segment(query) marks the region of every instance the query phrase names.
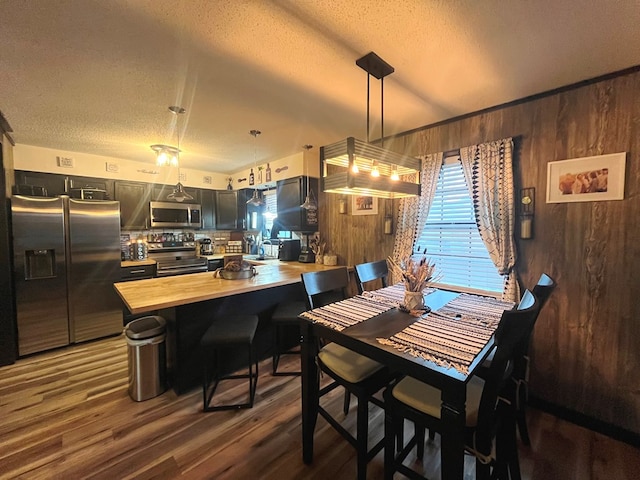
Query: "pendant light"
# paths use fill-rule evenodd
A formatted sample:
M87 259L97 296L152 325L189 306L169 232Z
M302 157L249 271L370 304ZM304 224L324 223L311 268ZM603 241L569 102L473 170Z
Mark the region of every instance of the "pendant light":
M303 160L305 167L305 171L307 188L306 197L304 203L299 206L306 210L317 210L317 205L313 196L313 192L310 189L310 181L308 173L308 166L306 160L303 155ZM309 144L307 144L302 147L308 152L313 146Z
M260 206L264 203L263 202L258 192L258 188L255 188L253 193L252 198L247 201L247 205ZM254 169L257 170L257 145L256 147L257 141L257 136L261 134L261 131L255 129L248 132L255 138L254 147ZM253 169L251 175L254 175Z
M371 52L356 61L356 65L367 72L367 142L350 137L333 144L321 147L320 156L322 171L322 187L324 192L385 198L400 198L420 195L420 182L419 178L421 167L419 159L387 150L382 147L384 136L384 77L394 72L394 68L373 52ZM369 144L369 119L370 79L372 75L381 82L381 146ZM401 176L410 175L413 181L401 181Z
M178 182L171 193L165 197L169 200L180 202L193 200L193 197L184 190L184 187L180 181L180 169L179 158L181 134L179 122L179 116L184 114L186 110L179 106L170 106L169 109L176 117L177 147L175 154L175 164L171 164L172 166L176 166L178 170Z

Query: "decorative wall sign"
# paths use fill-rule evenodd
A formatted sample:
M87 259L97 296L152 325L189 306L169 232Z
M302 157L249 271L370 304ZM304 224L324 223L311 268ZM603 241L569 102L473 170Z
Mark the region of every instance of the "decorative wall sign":
M378 214L378 198L369 196L357 196L353 195L352 198L352 215L374 215Z
M547 190L546 199L547 203L586 202L591 201L623 200L624 196L624 191L626 152L573 159L547 163Z

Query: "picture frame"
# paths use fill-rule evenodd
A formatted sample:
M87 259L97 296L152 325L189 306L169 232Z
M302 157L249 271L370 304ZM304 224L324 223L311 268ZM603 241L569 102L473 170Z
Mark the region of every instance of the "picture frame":
M354 195L352 198L352 215L378 215L378 198L369 196L358 196Z
M619 200L624 199L624 189L626 162L626 152L549 162L547 166L547 180L546 203L562 203Z

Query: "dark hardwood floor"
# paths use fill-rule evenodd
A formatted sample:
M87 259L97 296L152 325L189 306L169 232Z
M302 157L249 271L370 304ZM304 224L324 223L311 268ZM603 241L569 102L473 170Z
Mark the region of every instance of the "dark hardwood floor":
M355 479L354 450L320 417L316 428L314 464L307 466L301 460L300 403L300 377L271 377L269 361L262 362L255 406L249 410L201 413L201 393L198 389L178 397L171 390L149 401L133 402L127 394L127 347L123 337L115 337L20 359L13 365L0 367L0 478L51 479L148 479L152 478L235 479ZM640 474L640 450L531 409L529 418L533 446L520 448L523 479L530 480L638 479ZM430 478L441 478L437 437L435 443L428 445L423 466ZM372 434L380 438L383 428L383 413L376 407L371 407ZM382 453L369 466L369 479L382 479ZM246 394L246 383L221 390L230 400ZM335 391L330 401L335 412L341 411L342 391ZM298 357L283 357L284 368L297 368ZM466 465L466 478L474 478L474 461L468 457ZM344 421L354 428L354 411Z

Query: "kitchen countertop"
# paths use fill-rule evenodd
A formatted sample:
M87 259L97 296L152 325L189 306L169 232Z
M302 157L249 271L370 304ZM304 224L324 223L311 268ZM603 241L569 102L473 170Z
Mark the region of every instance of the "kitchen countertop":
M127 260L121 261L121 266L122 268L133 267L142 266L155 265L156 261L152 259L146 259L142 260Z
M326 266L313 263L283 262L276 259L269 259L262 261L249 261L256 267L257 275L250 279L228 280L214 277L214 272L207 272L115 283L114 286L118 294L132 314L136 314L193 303L296 283L300 282L300 273L325 270L336 268L336 266Z

